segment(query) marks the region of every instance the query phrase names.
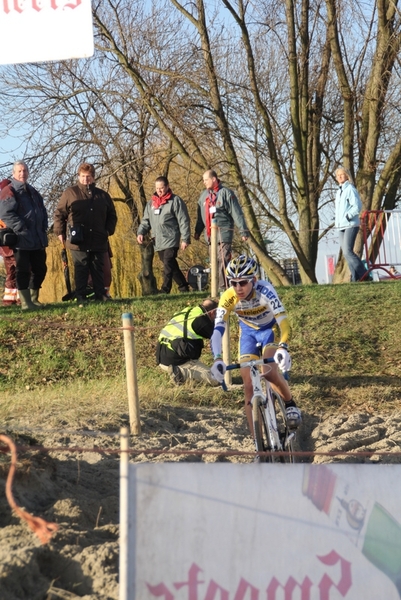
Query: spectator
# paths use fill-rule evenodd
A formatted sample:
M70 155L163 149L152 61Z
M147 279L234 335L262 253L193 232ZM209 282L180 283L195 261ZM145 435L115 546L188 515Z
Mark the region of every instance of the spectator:
M342 251L349 268L351 275L351 281L355 282L361 279L366 273L366 269L361 259L353 251L355 240L359 230L360 220L359 215L362 208L362 203L355 187L354 187L350 173L343 167L338 167L335 172L336 179L339 184L339 188L336 194L335 203L335 226L339 231L339 240Z
M198 360L204 347L204 339L210 339L214 329L214 322L218 303L211 299L205 299L201 305L193 308L187 308L175 314L161 332L158 341L156 351L156 358L159 365L163 370L169 371L172 380L176 383L182 383L187 380L203 381L212 385L219 385L210 374L210 368Z
M390 274L394 277L399 277L400 275L400 274L396 269L394 265L391 265L389 269Z
M185 250L190 243L190 221L187 208L183 200L172 192L167 178L162 176L156 179L155 186L156 191L146 206L143 217L137 232L137 242L142 245L146 234L152 231L155 249L158 253L163 265L163 280L161 292L170 294L173 279L178 286L179 292L189 292L189 287L184 275L179 268L177 257L181 239L181 250Z
M54 231L63 245L70 249L75 271L75 292L77 300L81 302L86 300L86 291L89 273L91 276L96 300L106 301L104 277L104 256L108 249L108 237L114 234L117 221L116 211L112 200L108 193L95 186L95 170L93 164L83 163L78 168L78 181L77 185L67 188L62 195L55 212L54 219Z
M37 310L42 306L38 299L40 288L47 272L46 257L48 217L43 198L35 188L27 183L29 172L26 163L18 160L14 165L11 180L0 192L0 219L18 236L18 241L13 251L15 266L16 283L20 299L22 310Z
M13 249L7 246L0 246L0 254L3 258L6 273L5 286L2 302L2 306L8 306L20 303L18 293L16 279L16 264ZM12 182L10 179L5 179L0 182L0 190L1 190ZM0 227L2 226L0 221Z
M219 228L218 247L219 291L223 291L227 288L226 281L225 269L231 258L232 248L232 243L234 232L234 223L240 231L242 241L246 241L249 235L242 210L237 198L233 191L223 186L217 176L216 172L212 170L207 170L203 176L203 182L206 189L200 196L198 203L198 211L194 237L197 241L205 228L206 241L210 244L211 230L211 223L213 218L216 219Z

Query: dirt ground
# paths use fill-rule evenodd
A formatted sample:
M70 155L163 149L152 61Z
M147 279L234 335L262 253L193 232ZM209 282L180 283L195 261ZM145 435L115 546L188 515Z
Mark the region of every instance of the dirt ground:
M8 471L9 453L0 455L1 479L0 510L0 599L5 600L54 600L58 599L113 600L118 598L118 548L119 478L119 433L83 432L79 434L65 430L60 433L41 430L24 434L11 429L6 433L24 447L19 454L17 474L13 489L17 502L27 510L59 525L59 529L49 544L43 545L12 513L4 495L5 478ZM232 412L210 408L179 409L165 406L143 414L141 438L131 438L131 447L139 452L132 455L131 461L209 461L252 462L251 455L225 455L227 451L252 452L253 444L247 432L242 411ZM313 452L356 451L399 452L401 444L401 413L374 415L357 413L352 415L319 417L306 414L297 438L298 450ZM318 462L338 460L353 460L349 458L319 455L313 457L299 456L297 460ZM376 455L372 457L358 456L358 462L373 461L400 462L400 456L384 457ZM178 453L190 450L209 450L217 453L207 455ZM45 452L27 446L43 446L49 450ZM161 450L174 450L177 454L155 453ZM101 448L103 452L93 452L92 448ZM145 453L147 449L155 450L154 454Z

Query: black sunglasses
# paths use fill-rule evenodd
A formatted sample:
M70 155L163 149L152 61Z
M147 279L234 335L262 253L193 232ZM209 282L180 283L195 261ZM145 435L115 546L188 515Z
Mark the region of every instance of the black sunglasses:
M244 287L252 280L242 280L238 281L230 280L230 285L233 287L238 287L236 286Z

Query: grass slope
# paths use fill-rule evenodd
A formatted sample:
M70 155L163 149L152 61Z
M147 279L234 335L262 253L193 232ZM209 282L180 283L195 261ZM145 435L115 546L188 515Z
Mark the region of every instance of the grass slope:
M194 293L176 296L158 296L78 306L74 303L55 304L38 313L22 313L19 308L1 308L0 325L0 417L3 423L40 424L45 420L53 425L89 426L96 416L96 424L106 427L120 424L126 417L127 410L122 313L132 312L134 319L141 405L145 407L160 404L191 406L203 404L238 408L241 398L240 388L226 395L221 390L187 384L180 387L172 387L166 375L156 368L154 350L159 331L173 313L189 305L198 304L205 294ZM401 292L401 281L391 281L331 286L296 286L278 289L291 321L293 332L290 348L293 360L291 384L295 397L304 411L317 415L332 411L385 411L401 407L401 353L398 329ZM233 356L235 357L238 335L236 321L231 322ZM211 356L208 350L203 359L210 364Z

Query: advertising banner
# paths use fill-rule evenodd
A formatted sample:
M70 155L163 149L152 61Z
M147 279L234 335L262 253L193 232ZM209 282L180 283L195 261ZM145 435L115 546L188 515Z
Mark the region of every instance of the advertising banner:
M90 0L0 0L0 64L11 64L46 61L52 61L75 58L86 57L93 55L94 49L91 4Z
M375 599L397 600L401 596L401 465L305 465L160 463L130 465L128 487L128 556L120 559L127 560L128 576L125 588L120 590L120 599L139 600L162 598L166 600L295 600Z

